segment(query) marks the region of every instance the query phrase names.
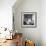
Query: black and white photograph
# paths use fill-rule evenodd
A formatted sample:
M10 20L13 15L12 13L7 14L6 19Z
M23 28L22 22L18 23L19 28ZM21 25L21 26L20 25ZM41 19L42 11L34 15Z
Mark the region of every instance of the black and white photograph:
M36 15L37 16L36 12L23 12L22 15L22 27L36 27L36 22L37 24L36 19L37 21L36 17L37 19Z

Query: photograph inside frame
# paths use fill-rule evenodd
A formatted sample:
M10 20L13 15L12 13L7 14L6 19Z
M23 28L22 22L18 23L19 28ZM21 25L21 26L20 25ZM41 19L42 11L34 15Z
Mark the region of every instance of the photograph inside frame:
M37 18L37 13L35 12L22 12L22 27L35 27L37 23L37 20L36 22Z

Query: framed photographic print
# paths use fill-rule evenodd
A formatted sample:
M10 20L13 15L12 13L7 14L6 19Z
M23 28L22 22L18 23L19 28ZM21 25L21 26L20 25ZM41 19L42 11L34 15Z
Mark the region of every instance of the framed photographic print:
M33 28L37 26L37 12L22 12L21 19L21 26L24 27L29 27Z

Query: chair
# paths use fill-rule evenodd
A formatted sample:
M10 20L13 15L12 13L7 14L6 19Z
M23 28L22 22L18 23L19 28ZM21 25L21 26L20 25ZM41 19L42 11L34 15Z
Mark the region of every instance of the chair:
M31 40L26 40L25 42L25 46L35 46L35 43Z
M15 33L15 38L16 46L22 46L22 33Z

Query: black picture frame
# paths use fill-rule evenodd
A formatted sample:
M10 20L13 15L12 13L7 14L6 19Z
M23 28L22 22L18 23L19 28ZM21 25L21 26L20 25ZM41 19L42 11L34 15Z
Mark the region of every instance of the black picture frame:
M37 27L37 12L21 12L21 27L27 28L26 27L30 28L34 28Z

